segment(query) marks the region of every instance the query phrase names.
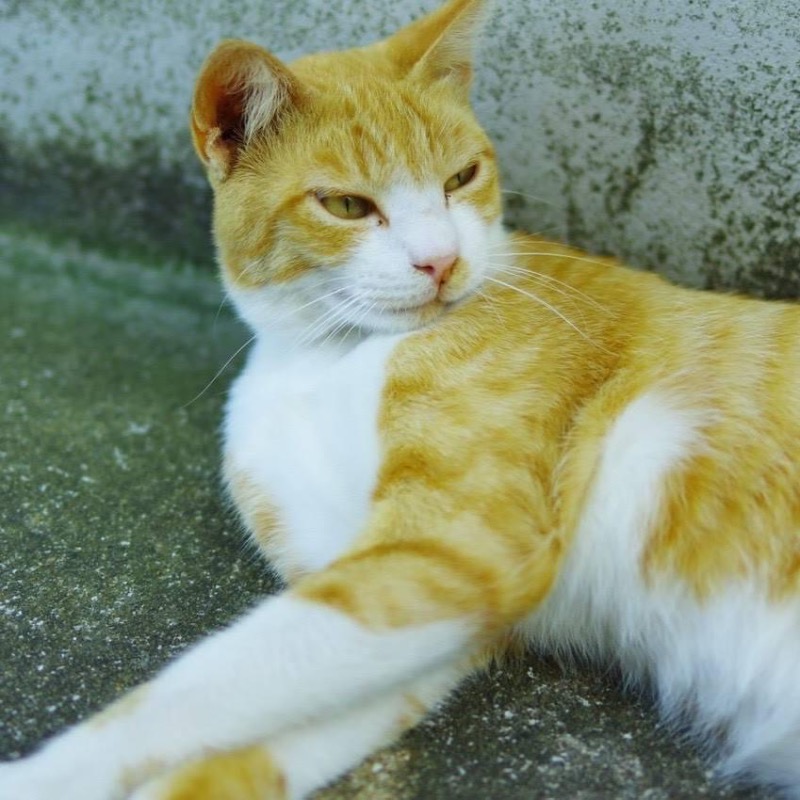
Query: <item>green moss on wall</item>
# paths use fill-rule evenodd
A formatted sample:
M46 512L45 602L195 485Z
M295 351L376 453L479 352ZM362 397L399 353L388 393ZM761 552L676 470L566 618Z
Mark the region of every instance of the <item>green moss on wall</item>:
M149 260L183 261L209 267L213 264L213 249L210 236L210 191L194 160L187 137L185 161L176 163L165 160L160 143L147 137L127 143L135 155L132 163L122 166L101 162L87 154L89 150L78 143L51 142L32 151L20 153L13 143L0 137L0 215L6 226L40 230L52 236L68 236L116 255L139 256Z

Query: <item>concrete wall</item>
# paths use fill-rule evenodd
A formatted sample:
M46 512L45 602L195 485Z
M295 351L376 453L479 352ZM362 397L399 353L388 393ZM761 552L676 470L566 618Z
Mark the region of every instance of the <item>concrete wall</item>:
M513 223L598 251L615 253L638 265L661 268L683 282L708 286L733 286L773 295L800 296L800 14L796 0L497 0L497 12L489 28L475 90L478 113L497 141L506 176L508 218ZM434 0L195 0L191 4L174 0L3 0L0 36L0 211L5 226L29 226L74 235L108 248L209 263L208 197L185 130L188 99L196 69L214 42L225 35L251 38L287 58L310 50L366 43L435 6Z

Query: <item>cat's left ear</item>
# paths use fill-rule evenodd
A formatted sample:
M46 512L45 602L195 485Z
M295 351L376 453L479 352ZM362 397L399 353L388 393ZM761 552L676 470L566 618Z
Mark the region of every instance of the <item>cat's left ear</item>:
M491 5L491 0L450 0L438 9L402 29L383 43L390 57L403 74L429 82L445 80L451 83L456 90L467 96L473 75L473 57L476 43L481 33Z

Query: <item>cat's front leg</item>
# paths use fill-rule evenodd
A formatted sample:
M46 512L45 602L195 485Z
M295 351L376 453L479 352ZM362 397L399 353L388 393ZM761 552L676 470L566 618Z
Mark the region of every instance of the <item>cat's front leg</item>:
M134 768L120 765L127 764L125 748L118 736L107 737L106 732L112 728L112 722L124 720L142 700L148 691L148 685L142 685L93 716L54 738L36 753L17 761L0 764L0 800L107 800L125 798L138 783L157 773L164 766L159 759L153 759Z
M465 620L436 621L399 630L373 631L338 608L287 594L266 601L229 629L207 639L163 671L156 679L107 711L61 735L30 758L8 767L0 777L1 800L108 800L125 797L148 780L211 753L225 753L250 746L284 730L342 710L447 663L468 648L476 626Z
M398 535L398 519L408 518L404 508L395 508L396 513L378 514L357 549L320 573L300 581L292 591L267 600L227 630L210 637L181 657L149 684L106 713L65 733L1 779L0 796L5 800L103 800L124 797L151 778L208 756L247 748L320 718L332 717L473 654L532 608L549 588L561 550L555 538L524 536L524 543L511 531L471 530L482 522L462 516L437 521L438 535Z
M301 800L337 778L369 756L396 739L441 703L466 675L480 666L474 658L439 669L411 683L328 718L322 718L272 738L269 743L250 747L198 760L149 782L134 793L130 800Z

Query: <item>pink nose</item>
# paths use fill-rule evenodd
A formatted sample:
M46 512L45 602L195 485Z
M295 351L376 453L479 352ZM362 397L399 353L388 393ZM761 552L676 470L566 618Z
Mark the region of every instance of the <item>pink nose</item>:
M443 256L425 259L422 264L414 264L415 269L428 274L437 286L442 284L447 281L451 274L458 257L457 253L450 253Z

